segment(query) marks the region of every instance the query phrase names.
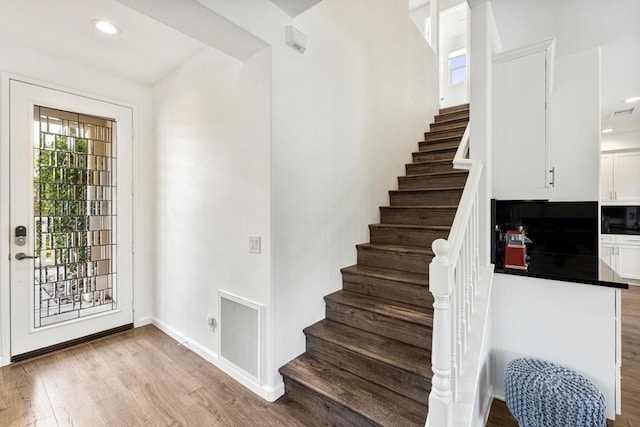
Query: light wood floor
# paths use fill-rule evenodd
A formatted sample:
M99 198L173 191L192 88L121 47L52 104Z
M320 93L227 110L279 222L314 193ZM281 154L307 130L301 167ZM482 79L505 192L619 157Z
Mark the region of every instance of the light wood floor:
M146 326L55 353L0 369L0 426L143 426L304 426L295 418L308 417L291 402L269 403L256 396L201 358L152 326Z
M617 416L615 422L610 422L608 426L623 427L640 427L640 286L630 286L630 289L622 291L622 380L621 388L622 398L622 415ZM517 427L518 425L509 412L504 402L495 399L487 426L492 427Z
M28 361L0 368L0 426L136 426L140 425L159 426L322 426L324 422L312 418L294 403L285 400L270 404L250 392L220 371L152 326L146 326ZM623 292L623 348L622 415L616 418L615 427L640 427L640 286ZM487 426L505 427L518 426L503 402L495 401Z

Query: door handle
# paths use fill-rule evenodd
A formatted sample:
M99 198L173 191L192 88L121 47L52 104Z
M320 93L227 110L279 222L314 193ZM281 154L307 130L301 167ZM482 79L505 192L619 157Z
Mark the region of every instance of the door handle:
M29 256L22 252L20 252L15 254L15 258L18 260L31 259L39 258L36 256Z

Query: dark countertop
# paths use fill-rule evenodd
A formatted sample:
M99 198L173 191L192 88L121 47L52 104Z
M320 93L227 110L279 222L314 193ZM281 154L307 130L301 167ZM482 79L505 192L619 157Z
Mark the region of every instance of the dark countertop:
M628 282L616 274L608 265L598 258L597 260L592 256L564 256L556 254L549 256L539 256L533 259L528 271L500 268L495 269L496 273L508 274L529 277L601 286L624 289L628 289ZM566 271L571 271L569 276Z

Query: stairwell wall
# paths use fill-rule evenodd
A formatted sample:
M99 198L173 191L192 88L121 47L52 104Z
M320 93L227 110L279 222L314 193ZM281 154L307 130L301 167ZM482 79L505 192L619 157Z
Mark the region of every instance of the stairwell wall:
M378 205L388 205L387 191L397 187L396 176L401 175L438 108L437 59L409 18L408 3L383 0L324 0L292 20L268 0L248 0L244 2L230 2L222 0L198 0L204 5L267 42L271 47L272 59L271 82L271 242L272 264L271 304L273 344L270 384L281 384L278 368L305 350L302 329L325 317L323 296L341 288L340 268L356 263L355 244L368 241L368 224L379 221ZM307 36L307 50L302 56L284 43L285 25L293 25Z
M206 48L153 87L154 98L157 157L156 181L157 185L157 279L155 293L154 322L164 330L212 362L218 364L218 342L220 327L211 328L206 321L208 315L214 316L219 325L218 291L222 290L268 307L270 298L270 138L270 53L267 49L242 62L211 48ZM261 235L261 254L249 253L249 235ZM268 328L264 328L264 342L269 342ZM269 361L262 357L262 371Z

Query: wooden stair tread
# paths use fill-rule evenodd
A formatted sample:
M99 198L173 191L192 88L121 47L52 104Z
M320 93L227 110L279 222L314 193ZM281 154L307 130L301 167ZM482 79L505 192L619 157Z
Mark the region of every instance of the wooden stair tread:
M457 145L456 147L444 146L440 146L439 147L437 143L432 147L428 147L426 148L422 151L413 152L412 154L414 155L418 155L422 154L423 155L427 153L443 151L449 151L453 150L453 151L457 150ZM415 162L418 163L423 163L421 162Z
M467 175L469 171L462 169L453 169L449 171L436 172L430 173L416 174L400 176L398 178L399 180L416 179L421 178L436 177L456 175Z
M391 244L371 243L364 243L356 245L356 249L370 249L382 251L392 252L396 252L408 254L422 254L429 255L433 256L434 254L432 250L416 246L396 245Z
M388 224L376 223L374 224L369 224L369 228L393 228L406 229L425 230L448 231L452 228L451 227L442 225L425 225L403 224Z
M325 296L325 301L356 308L408 322L417 324L428 327L432 327L433 323L433 312L432 308L418 306L366 295L348 291L340 290Z
M433 210L452 209L456 209L459 207L456 205L428 205L424 206L385 206L381 208L388 209L400 210L405 209L412 209Z
M440 127L451 126L446 128L450 130L457 129L465 129L469 121L468 119L451 119L453 120L435 122L430 124L431 132L441 130ZM436 129L432 128L436 127Z
M424 132L425 137L433 138L434 137L449 138L458 137L464 134L466 127L466 123L465 126L459 126L449 129L435 129Z
M326 425L324 420L320 418L303 405L294 399L291 398L286 394L277 400L277 404L283 406L286 410L287 417L291 417L291 419L298 421L303 426L319 426ZM289 421L292 425L293 422Z
M417 143L422 145L427 144L435 144L449 142L460 142L462 136L464 132L462 131L458 131L454 130L438 130L427 132L425 134L425 139Z
M415 285L426 286L428 283L428 275L425 274L409 272L398 270L387 269L376 267L365 266L356 264L351 266L340 269L342 273L349 273L379 279L394 281Z
M457 122L461 122L463 121L469 123L469 113L465 111L460 111L458 112L450 113L442 115L436 116L433 123L430 123L430 125L437 124L444 124Z
M467 103L466 104L462 104L454 106L439 109L439 114L437 115L443 115L455 112L468 111L470 110L470 105L471 104Z
M430 165L434 164L447 163L451 163L452 165L454 158L452 157L450 157L452 158L427 160L409 163L404 166L410 165L409 166Z
M314 358L307 354L302 354L279 370L281 374L324 396L370 420L375 422L371 425L392 426L409 426L424 425L426 417L427 407L388 389L368 381L332 365Z
M392 190L389 191L390 194L408 193L431 192L445 191L460 190L458 191L464 190L464 186L460 187L461 186L455 186L451 187L437 187L433 188L415 189Z
M389 338L326 319L304 329L304 333L335 344L368 357L416 374L426 378L431 378L431 354L429 350L424 349Z

